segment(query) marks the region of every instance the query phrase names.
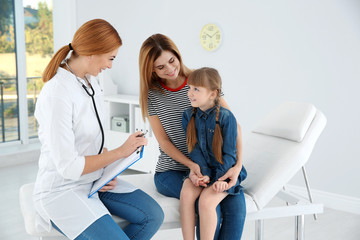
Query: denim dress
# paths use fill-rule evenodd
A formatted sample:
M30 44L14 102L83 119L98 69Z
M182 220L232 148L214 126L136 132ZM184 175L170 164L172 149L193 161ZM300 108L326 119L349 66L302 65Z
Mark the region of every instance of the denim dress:
M223 139L222 156L223 160L223 164L219 163L215 158L212 148L213 139L216 122L216 106L209 109L204 112L198 107L195 116L195 121L197 142L193 151L189 153L191 159L200 166L202 174L210 177L210 185L212 184L225 174L228 170L236 164L237 158L236 154L237 154L236 142L237 138L237 123L235 117L228 109L220 107L219 118L219 122ZM242 189L241 182L245 180L247 173L243 165L235 186L226 191L233 195L239 194ZM182 124L185 134L189 122L194 113L192 106L183 112Z

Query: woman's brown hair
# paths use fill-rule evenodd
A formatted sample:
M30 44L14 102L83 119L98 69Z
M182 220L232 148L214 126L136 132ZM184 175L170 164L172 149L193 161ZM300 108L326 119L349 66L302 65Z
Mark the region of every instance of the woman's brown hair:
M213 149L214 155L217 161L223 164L222 155L222 150L223 138L221 133L221 129L219 123L220 100L221 92L221 84L222 84L220 76L217 70L212 68L205 67L196 70L189 75L188 80L188 85L191 85L199 87L204 87L212 91L217 90L217 96L215 100L216 108L216 120L215 128L212 145ZM193 108L193 114L188 124L187 129L187 141L188 151L191 152L194 148L197 142L196 132L195 125L195 117L197 108Z
M158 57L160 57L163 51L168 51L174 54L178 59L180 63L180 67L179 76L183 76L187 77L191 72L183 63L180 53L177 47L173 41L168 37L164 35L160 34L154 34L145 40L141 47L139 57L140 84L140 98L139 100L143 118L144 122L146 117L148 117L148 112L147 108L148 102L148 95L150 89L156 89L160 90L157 84L159 78L154 71L154 63Z
M110 52L118 48L122 45L122 41L118 33L114 27L106 21L102 19L95 19L87 22L82 25L76 32L71 43L71 44L64 46L57 51L54 55L45 69L42 76L44 82L46 82L52 78L56 73L57 70L61 63L66 57L71 50L73 50L73 54L85 56L105 54Z

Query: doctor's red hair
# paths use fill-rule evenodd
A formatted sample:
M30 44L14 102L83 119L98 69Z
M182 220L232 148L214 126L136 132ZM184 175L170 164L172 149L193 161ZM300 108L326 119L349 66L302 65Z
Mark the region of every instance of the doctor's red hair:
M71 45L73 52L72 54L84 56L98 55L108 53L118 48L122 45L122 41L117 31L111 24L106 21L102 19L95 19L89 21L85 23L78 29L74 35ZM61 63L66 57L70 51L70 47L68 43L56 52L45 69L42 76L44 82L46 82L52 78L56 73L57 70Z

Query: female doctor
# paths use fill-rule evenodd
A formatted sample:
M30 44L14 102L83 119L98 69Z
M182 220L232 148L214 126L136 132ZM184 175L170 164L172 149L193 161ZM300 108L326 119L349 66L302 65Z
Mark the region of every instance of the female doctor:
M160 206L147 194L128 183L115 179L103 187L99 192L88 199L88 195L94 181L100 178L104 167L133 153L139 146L148 144L144 137L139 137L140 132L130 135L123 145L109 152L103 146L104 137L102 126L103 119L102 92L96 81L92 76L96 76L102 71L111 67L122 41L116 30L107 21L96 19L85 23L77 30L71 43L59 49L46 68L43 74L43 81L46 82L39 96L36 106L35 115L39 125L38 135L42 145L38 172L33 196L36 209L39 216L36 221L38 229L44 228L49 232L52 226L70 239L80 240L85 239L150 239L157 231L162 223L164 215ZM111 213L127 220L130 224L122 230L111 217ZM71 50L71 58L65 58Z

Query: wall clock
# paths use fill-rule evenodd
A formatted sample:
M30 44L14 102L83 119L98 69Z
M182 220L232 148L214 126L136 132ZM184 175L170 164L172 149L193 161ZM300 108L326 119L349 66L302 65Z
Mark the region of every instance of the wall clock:
M210 23L205 25L204 25L200 32L200 43L203 48L208 51L213 51L217 49L220 45L222 38L222 34L220 29L216 24Z

